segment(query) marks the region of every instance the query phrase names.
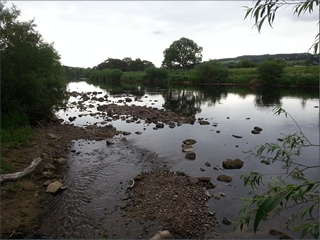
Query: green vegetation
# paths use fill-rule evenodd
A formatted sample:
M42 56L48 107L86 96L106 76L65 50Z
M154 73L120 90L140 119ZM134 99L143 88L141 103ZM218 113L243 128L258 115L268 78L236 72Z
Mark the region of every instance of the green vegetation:
M279 83L279 80L283 73L285 65L285 63L281 61L276 61L268 60L263 62L258 65L257 70L261 83L266 85L275 84Z
M35 29L35 25L33 21L23 22L18 21L20 11L13 5L10 9L5 7L5 3L0 3L1 16L0 14L1 38L0 44L1 50L1 117L9 118L13 116L19 116L20 125L33 124L40 120L49 119L52 115L53 108L63 102L65 96L64 91L66 84L63 70L59 61L60 57L51 44L44 42L41 36ZM14 121L14 125L19 122Z
M212 60L211 61L205 62L200 64L196 66L196 76L199 82L202 83L222 83L226 82L227 77L228 73L228 70L222 66L219 62Z
M246 203L241 210L237 221L235 227L239 226L242 231L244 225L248 225L252 220L254 223L254 232L256 232L261 221L268 216L278 215L283 211L296 207L297 211L286 221L286 228L295 231L300 231L302 239L309 233L317 240L319 236L319 211L320 197L319 192L320 180L308 179L307 170L314 168L319 168L319 165L313 166L309 166L295 159L305 148L315 147L319 148L319 145L312 144L304 134L292 116L282 108L276 107L273 112L277 115L283 114L287 117L290 117L295 123L299 131L293 134L281 137L280 143L268 143L258 146L253 150L247 151L248 155L260 159L262 163L269 164L279 162L282 164L283 172L277 173L277 176L270 179L273 181L264 184L263 179L268 178L275 173L265 174L261 174L257 172L251 172L240 177L244 180L244 185L250 187L253 191L251 192L254 196L250 198L242 198ZM258 193L262 186L266 187L267 191L263 193ZM301 220L303 224L296 224L296 220Z
M147 78L150 82L157 81L162 81L166 79L168 75L168 73L166 69L153 67L150 67L145 70L146 74L146 80Z
M173 42L170 46L169 48L165 49L163 53L164 55L164 59L161 66L169 70L176 69L192 69L194 66L202 61L202 56L201 51L202 53L203 48L197 45L193 40L183 37L178 40Z
M268 143L258 146L253 150L248 152L249 155L259 159L264 163L269 164L276 162L282 163L282 167L285 171L276 177L272 177L272 182L268 183L266 192L260 194L257 190L263 185L263 177L266 175L270 177L271 173L263 175L257 172L252 172L242 176L245 186L250 186L255 194L252 198L242 199L247 202L242 208L235 226L239 226L242 231L244 224L248 224L253 220L253 228L255 233L262 221L271 214L277 214L292 208L296 211L286 222L286 228L295 231L301 231L301 238L305 237L309 234L317 240L319 237L319 211L320 195L319 193L320 181L308 178L307 171L312 168L319 168L319 165L313 166L309 166L304 163L294 159L299 156L304 149L312 147L319 147L319 145L312 144L304 134L294 118L282 108L275 108L274 111L277 115L283 114L290 117L298 127L299 131L281 138L282 144L278 143ZM259 33L265 20L272 26L277 10L282 7L290 5L294 6L293 11L299 17L301 13L313 12L314 7L319 5L318 0L307 0L299 2L292 2L273 0L257 0L253 7L247 7L245 18L249 16L255 20L255 25ZM296 84L314 84L310 72L299 75L299 80L295 79L295 74L286 74L287 78L282 78L282 82L288 83L290 78L294 80ZM318 51L319 39L319 32L312 46L316 54ZM282 70L278 70L273 74L278 75L282 74ZM319 67L317 70L317 81L319 77ZM310 65L306 62L306 72ZM266 81L269 77L261 77ZM303 223L296 223L298 219Z

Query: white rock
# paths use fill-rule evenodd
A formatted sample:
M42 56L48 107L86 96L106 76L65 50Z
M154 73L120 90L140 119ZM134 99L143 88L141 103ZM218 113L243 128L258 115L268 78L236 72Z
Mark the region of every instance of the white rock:
M166 239L170 239L172 238L171 233L167 230L163 230L165 231L159 231L151 238L149 239L151 240L155 240Z
M62 186L63 185L60 181L56 181L54 182L49 184L46 191L48 193L53 193L53 194L57 192Z

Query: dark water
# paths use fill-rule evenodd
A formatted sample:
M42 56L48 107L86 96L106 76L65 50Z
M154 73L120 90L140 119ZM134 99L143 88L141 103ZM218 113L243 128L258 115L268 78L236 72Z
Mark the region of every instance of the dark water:
M280 106L290 113L298 123L304 133L312 143L319 144L319 104L318 91L313 89L271 89L259 90L230 87L183 88L143 87L127 89L105 89L82 82L74 82L69 84L69 91L87 92L98 91L97 97L107 94L110 102L117 102L127 97L133 98L131 104L161 108L172 111L195 115L197 119L202 118L210 122L210 125L188 124L173 128L153 129L154 125L130 123L120 120L109 122L119 130L128 131L134 133L126 137L126 141L121 140L122 136L118 136L116 145L106 146L105 141L75 141L72 147L78 154L70 152L69 165L63 180L70 187L55 199L51 210L44 218L39 233L47 237L66 238L150 238L161 226L154 222L141 223L130 219L126 219L121 207L125 205L126 189L129 185L129 179L143 171L147 171L157 166L167 166L173 171L183 171L193 176L210 176L217 187L210 193L223 192L227 196L219 200L209 199L209 211L215 211L219 222L224 217L235 220L242 203L238 198L247 196L248 189L244 189L242 180L239 180L240 175L254 170L263 173L279 174L283 171L278 163L267 165L261 164L259 160L247 157L245 152L257 145L275 141L283 134L289 134L298 130L294 122L283 115L275 116L271 110L276 106ZM270 227L285 232L282 227L289 213L262 224L260 229L255 236L250 229L234 232L232 226L221 225L215 229L221 238L275 238L268 234ZM181 150L181 142L189 137L198 140L195 145L196 161L186 160ZM313 147L302 153L299 160L303 160L305 164L319 165L319 148ZM245 162L243 168L238 170L214 170L213 166L219 168L224 160L239 158ZM93 116L87 115L75 120L74 125L84 126L94 124L101 125L104 119L98 115ZM59 116L68 122L68 117L86 113L75 108L68 108L67 110L58 112ZM216 180L217 176L223 173L229 175L233 180L229 185ZM89 100L86 104L94 105L87 113L97 113L96 106L101 103ZM308 178L318 179L319 174L318 169L308 171ZM252 135L251 131L255 125L264 128L260 135ZM69 102L79 101L79 98L70 97ZM134 134L135 131L143 131L141 135ZM212 167L205 167L206 162L210 163ZM231 135L239 135L243 138L235 138ZM206 170L201 172L200 167Z

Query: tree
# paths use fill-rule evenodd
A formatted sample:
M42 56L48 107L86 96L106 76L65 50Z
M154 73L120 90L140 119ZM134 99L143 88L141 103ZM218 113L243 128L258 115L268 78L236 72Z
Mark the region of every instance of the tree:
M164 53L164 59L162 63L162 66L170 70L173 69L189 69L193 68L196 64L201 62L202 60L202 56L201 51L202 53L203 48L197 45L194 41L187 38L182 37L182 38L172 43L169 48L165 49L163 53Z
M228 70L222 66L222 64L217 61L213 60L206 62L200 64L196 66L196 76L202 84L203 83L211 82L214 83L221 83L225 82L228 74Z
M281 61L267 60L259 64L258 63L257 70L260 79L263 84L274 84L278 83L279 79L282 75L284 71L285 66L285 62Z
M293 6L293 13L297 15L298 17L302 14L307 12L312 13L315 8L319 5L319 0L304 0L295 2L291 1L281 0L254 0L255 3L253 7L245 6L246 10L245 19L249 17L249 16L254 19L255 23L254 25L258 30L260 32L265 21L267 21L271 27L273 23L278 9L284 7ZM314 49L314 53L317 54L318 52L320 32L319 34L318 32L313 43L309 50L312 48Z
M34 20L26 22L20 22L18 19L20 12L13 4L11 8L5 8L5 3L1 2L0 7L1 12L0 19L1 41L0 39L1 55L1 115L9 118L23 118L28 119L30 123L34 123L39 120L51 118L54 106L61 104L65 97L64 91L66 84L63 69L59 61L60 57L52 44L46 43L35 29Z

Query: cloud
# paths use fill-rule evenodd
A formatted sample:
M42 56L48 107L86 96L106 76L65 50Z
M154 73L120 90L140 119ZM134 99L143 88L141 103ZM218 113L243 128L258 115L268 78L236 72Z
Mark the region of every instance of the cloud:
M184 37L190 38L203 48L204 60L251 54L262 54L286 52L305 52L309 47L308 40L311 44L318 29L312 20L301 18L294 18L289 8L281 10L276 17L273 30L266 23L260 35L256 29L252 29L254 22L250 19L244 20L245 10L243 6L253 4L247 1L39 1L35 2L23 1L15 1L16 6L21 9L21 19L26 20L34 19L39 31L47 42L56 42L54 46L60 54L62 64L72 66L91 67L96 65L108 58L122 58L127 57L144 59L153 62L156 66L160 66L163 59L163 51L170 46L172 42Z

